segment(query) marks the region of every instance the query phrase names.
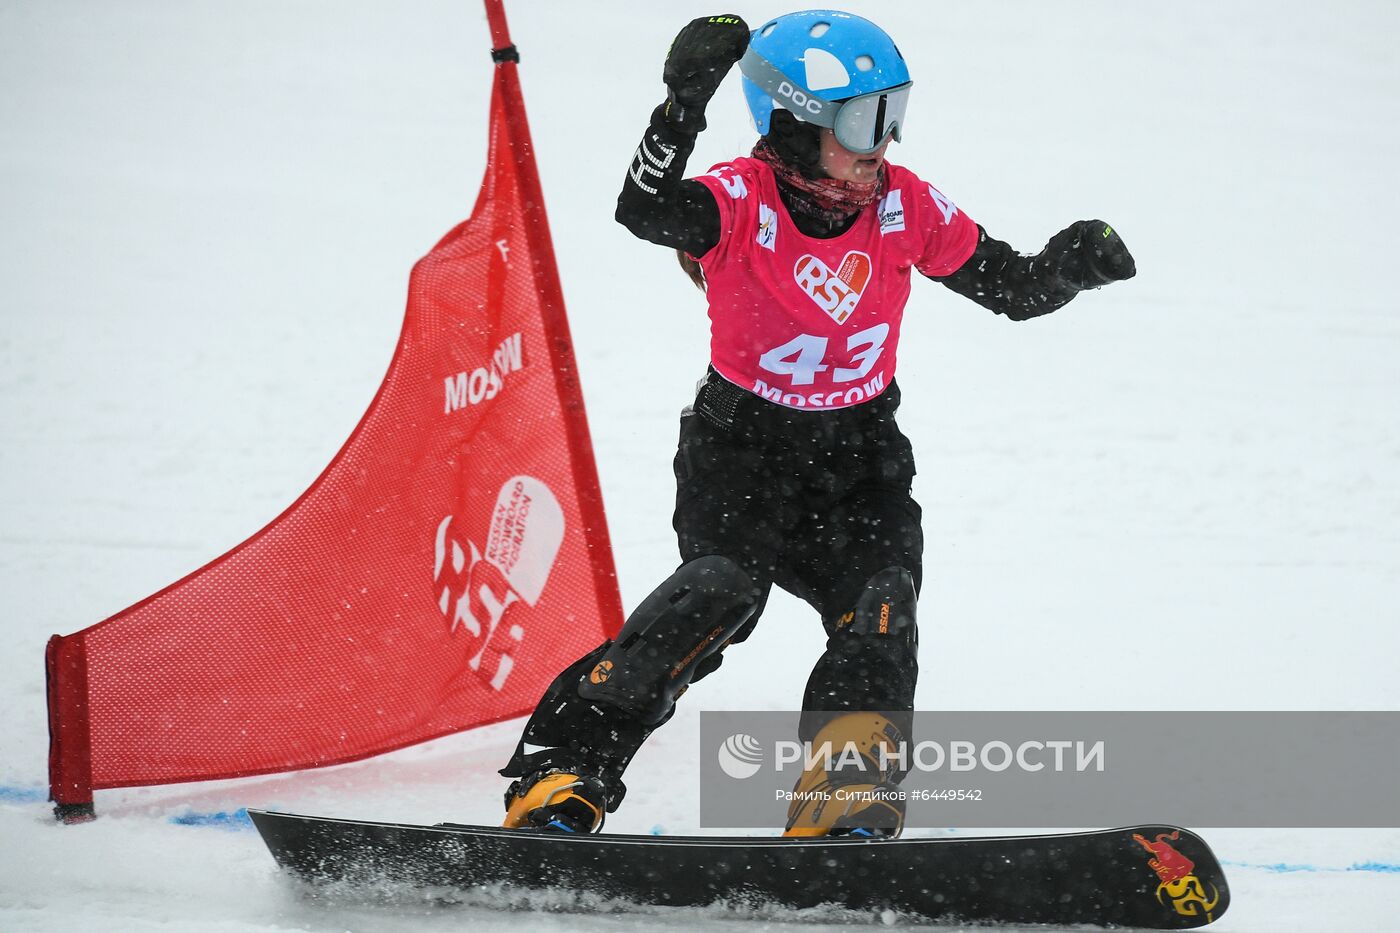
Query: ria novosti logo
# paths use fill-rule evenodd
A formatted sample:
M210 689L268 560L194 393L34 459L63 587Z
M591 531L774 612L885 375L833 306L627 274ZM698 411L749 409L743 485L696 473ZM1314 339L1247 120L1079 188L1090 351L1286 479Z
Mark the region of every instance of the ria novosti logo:
M721 768L729 777L736 779L746 779L755 775L762 766L763 758L761 743L754 737L745 733L737 733L728 737L720 746L717 757Z
M1102 772L1106 770L1106 740L1025 740L1015 745L999 740L980 742L957 739L945 742L930 740L901 744L892 749L880 747L872 758L856 741L812 743L793 740L778 740L772 743L772 767L778 774L792 767L804 770L819 768L828 771L886 772L890 770L928 772L971 772L996 773L1011 770L1023 772ZM762 742L747 733L733 733L721 743L716 756L723 772L734 779L746 779L756 774L767 760Z

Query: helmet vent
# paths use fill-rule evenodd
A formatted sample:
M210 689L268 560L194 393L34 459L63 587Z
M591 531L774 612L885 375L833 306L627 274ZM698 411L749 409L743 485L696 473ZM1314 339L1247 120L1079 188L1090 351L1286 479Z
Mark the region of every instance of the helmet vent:
M816 48L808 48L803 57L806 78L805 85L808 90L815 92L848 86L851 82L851 78L845 67L837 57L824 49Z
M831 24L827 22L820 22L813 25L809 31L809 36L813 38L819 38L825 34L830 28Z
M766 38L773 32L777 25L776 20L765 25L760 32L760 36Z
M855 60L855 64L857 69L862 72L866 72L871 71L874 67L874 61L872 57L868 55L860 55Z

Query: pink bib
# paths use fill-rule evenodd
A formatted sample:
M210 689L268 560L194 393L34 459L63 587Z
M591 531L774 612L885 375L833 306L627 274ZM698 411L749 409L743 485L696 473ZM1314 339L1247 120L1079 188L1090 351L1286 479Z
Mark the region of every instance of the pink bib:
M771 401L791 408L826 409L849 407L881 395L894 376L900 323L911 288L911 268L933 277L951 275L974 253L978 226L935 189L907 170L886 162L886 190L880 201L863 211L850 229L832 240L807 237L798 230L781 202L771 168L754 158L738 158L694 179L712 191L721 215L719 243L699 259L708 283L712 365L723 378Z

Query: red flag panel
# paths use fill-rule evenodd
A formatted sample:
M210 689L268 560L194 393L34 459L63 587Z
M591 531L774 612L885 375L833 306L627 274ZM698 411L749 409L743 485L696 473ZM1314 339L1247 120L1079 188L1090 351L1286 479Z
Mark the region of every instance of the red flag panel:
M105 622L50 643L51 782L56 802L83 802L98 788L229 777L344 762L528 712L557 670L618 629L621 613L599 491L513 62L495 68L487 175L471 218L447 235L412 271L404 329L384 383L360 424L325 472L294 505L254 537L195 573Z

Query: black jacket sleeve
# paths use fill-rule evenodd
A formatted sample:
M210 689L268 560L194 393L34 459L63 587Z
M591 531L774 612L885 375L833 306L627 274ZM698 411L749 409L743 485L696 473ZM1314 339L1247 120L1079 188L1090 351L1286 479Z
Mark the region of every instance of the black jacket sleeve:
M686 163L695 145L696 135L676 128L666 121L664 103L653 112L651 122L633 159L617 203L616 219L637 237L700 257L716 245L720 237L720 214L712 193L698 182L684 179Z
M978 244L974 253L955 273L934 280L982 306L1018 322L1051 312L1067 304L1080 290L1061 277L1055 263L1048 259L1044 250L1035 256L1021 255L1006 243L993 238L979 225Z

